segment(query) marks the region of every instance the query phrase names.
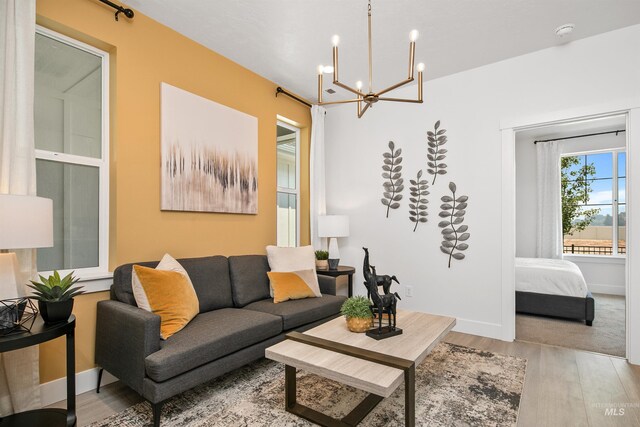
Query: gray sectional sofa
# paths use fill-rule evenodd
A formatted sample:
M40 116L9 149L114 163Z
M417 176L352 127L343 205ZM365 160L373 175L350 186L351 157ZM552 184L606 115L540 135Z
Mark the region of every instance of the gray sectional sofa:
M154 426L159 426L161 406L166 399L263 357L266 348L284 339L285 333L294 330L303 331L338 316L345 297L336 296L335 278L318 276L322 297L290 301L274 304L269 292L268 272L269 266L265 255L228 256L216 256L178 260L188 273L199 299L199 314L183 329L165 341L160 339L160 317L138 308L132 293L131 280L132 264L122 265L115 270L110 300L98 302L96 333L96 363L133 389L152 404ZM154 268L158 261L135 263Z

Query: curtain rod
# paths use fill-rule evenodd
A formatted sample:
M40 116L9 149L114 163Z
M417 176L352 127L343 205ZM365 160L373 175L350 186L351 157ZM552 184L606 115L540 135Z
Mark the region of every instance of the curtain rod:
M587 134L565 137L548 139L544 140L535 140L533 144L537 144L539 142L544 142L557 141L570 139L588 137L600 135L611 134L615 132L616 136L620 133L626 132L626 130L622 129L619 130L611 131L596 133Z
M118 21L118 14L123 13L126 17L130 19L134 17L134 13L133 10L124 7L114 3L108 0L97 0L111 7L116 10L115 15L115 20Z
M277 87L276 90L276 97L278 97L278 94L282 94L287 96L309 107L310 109L313 105L308 101L293 94L287 91L281 87Z

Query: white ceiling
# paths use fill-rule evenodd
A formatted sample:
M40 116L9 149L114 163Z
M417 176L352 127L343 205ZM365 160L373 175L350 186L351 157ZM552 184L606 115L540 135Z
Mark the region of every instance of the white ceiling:
M427 67L425 78L432 79L623 27L640 23L640 0L372 0L373 28L374 91L406 78L408 58L408 34L414 28L420 31L416 52L416 62L424 62ZM360 0L139 0L125 0L128 5L274 82L311 100L315 100L317 87L316 70L319 64L331 64L331 35L340 34L340 80L351 85L357 80L367 81L366 35L366 0ZM562 39L554 35L554 28L569 22L577 24L573 34ZM346 93L338 88L335 95L325 95L326 101L344 98Z

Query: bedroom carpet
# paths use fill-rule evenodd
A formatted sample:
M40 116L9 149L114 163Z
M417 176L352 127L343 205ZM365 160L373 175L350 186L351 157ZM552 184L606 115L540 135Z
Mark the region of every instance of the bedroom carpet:
M525 375L526 359L441 342L416 370L416 426L466 426L471 425L512 426L516 424ZM162 427L247 426L272 426L304 427L314 425L284 410L284 366L270 360L261 360L168 400L163 409L161 423ZM364 398L365 393L303 371L298 373L298 401L333 416L343 416ZM404 425L404 388L402 384L389 398L383 400L362 422L361 426L391 426ZM148 425L151 419L151 409L149 403L141 402L90 426L140 427Z
M584 322L520 314L516 315L516 339L523 341L539 343L584 350L616 356L625 357L625 298L621 296L598 294L593 294L595 302L595 318L591 327L586 326Z

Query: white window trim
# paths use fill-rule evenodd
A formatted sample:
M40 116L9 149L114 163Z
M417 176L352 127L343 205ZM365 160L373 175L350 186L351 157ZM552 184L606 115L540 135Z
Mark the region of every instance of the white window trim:
M561 157L584 156L597 154L612 153L612 201L611 205L612 209L612 255L569 254L563 254L563 258L569 257L578 260L586 261L590 258L617 259L626 260L626 254L619 254L619 228L618 223L619 195L618 180L620 179L618 175L618 158L620 153L626 153L626 148L610 148L606 149L601 149L562 153ZM626 206L626 195L625 197L625 208ZM563 237L563 247L564 245L564 235Z
M102 118L101 141L101 158L94 158L35 149L36 159L40 159L72 164L99 167L99 232L98 267L81 268L70 270L60 270L60 274L67 274L73 270L83 284L86 292L95 292L108 290L111 283L112 274L108 268L109 246L109 145L110 140L109 129L110 125L109 116L109 53L41 26L37 25L35 29L37 33L100 57L102 61L102 89L101 104ZM39 272L44 275L52 274L50 271Z
M300 129L285 122L278 119L277 126L285 128L294 132L295 136L296 154L295 158L296 166L296 184L294 189L277 186L276 191L296 195L296 246L300 246ZM290 138L288 134L286 138Z

